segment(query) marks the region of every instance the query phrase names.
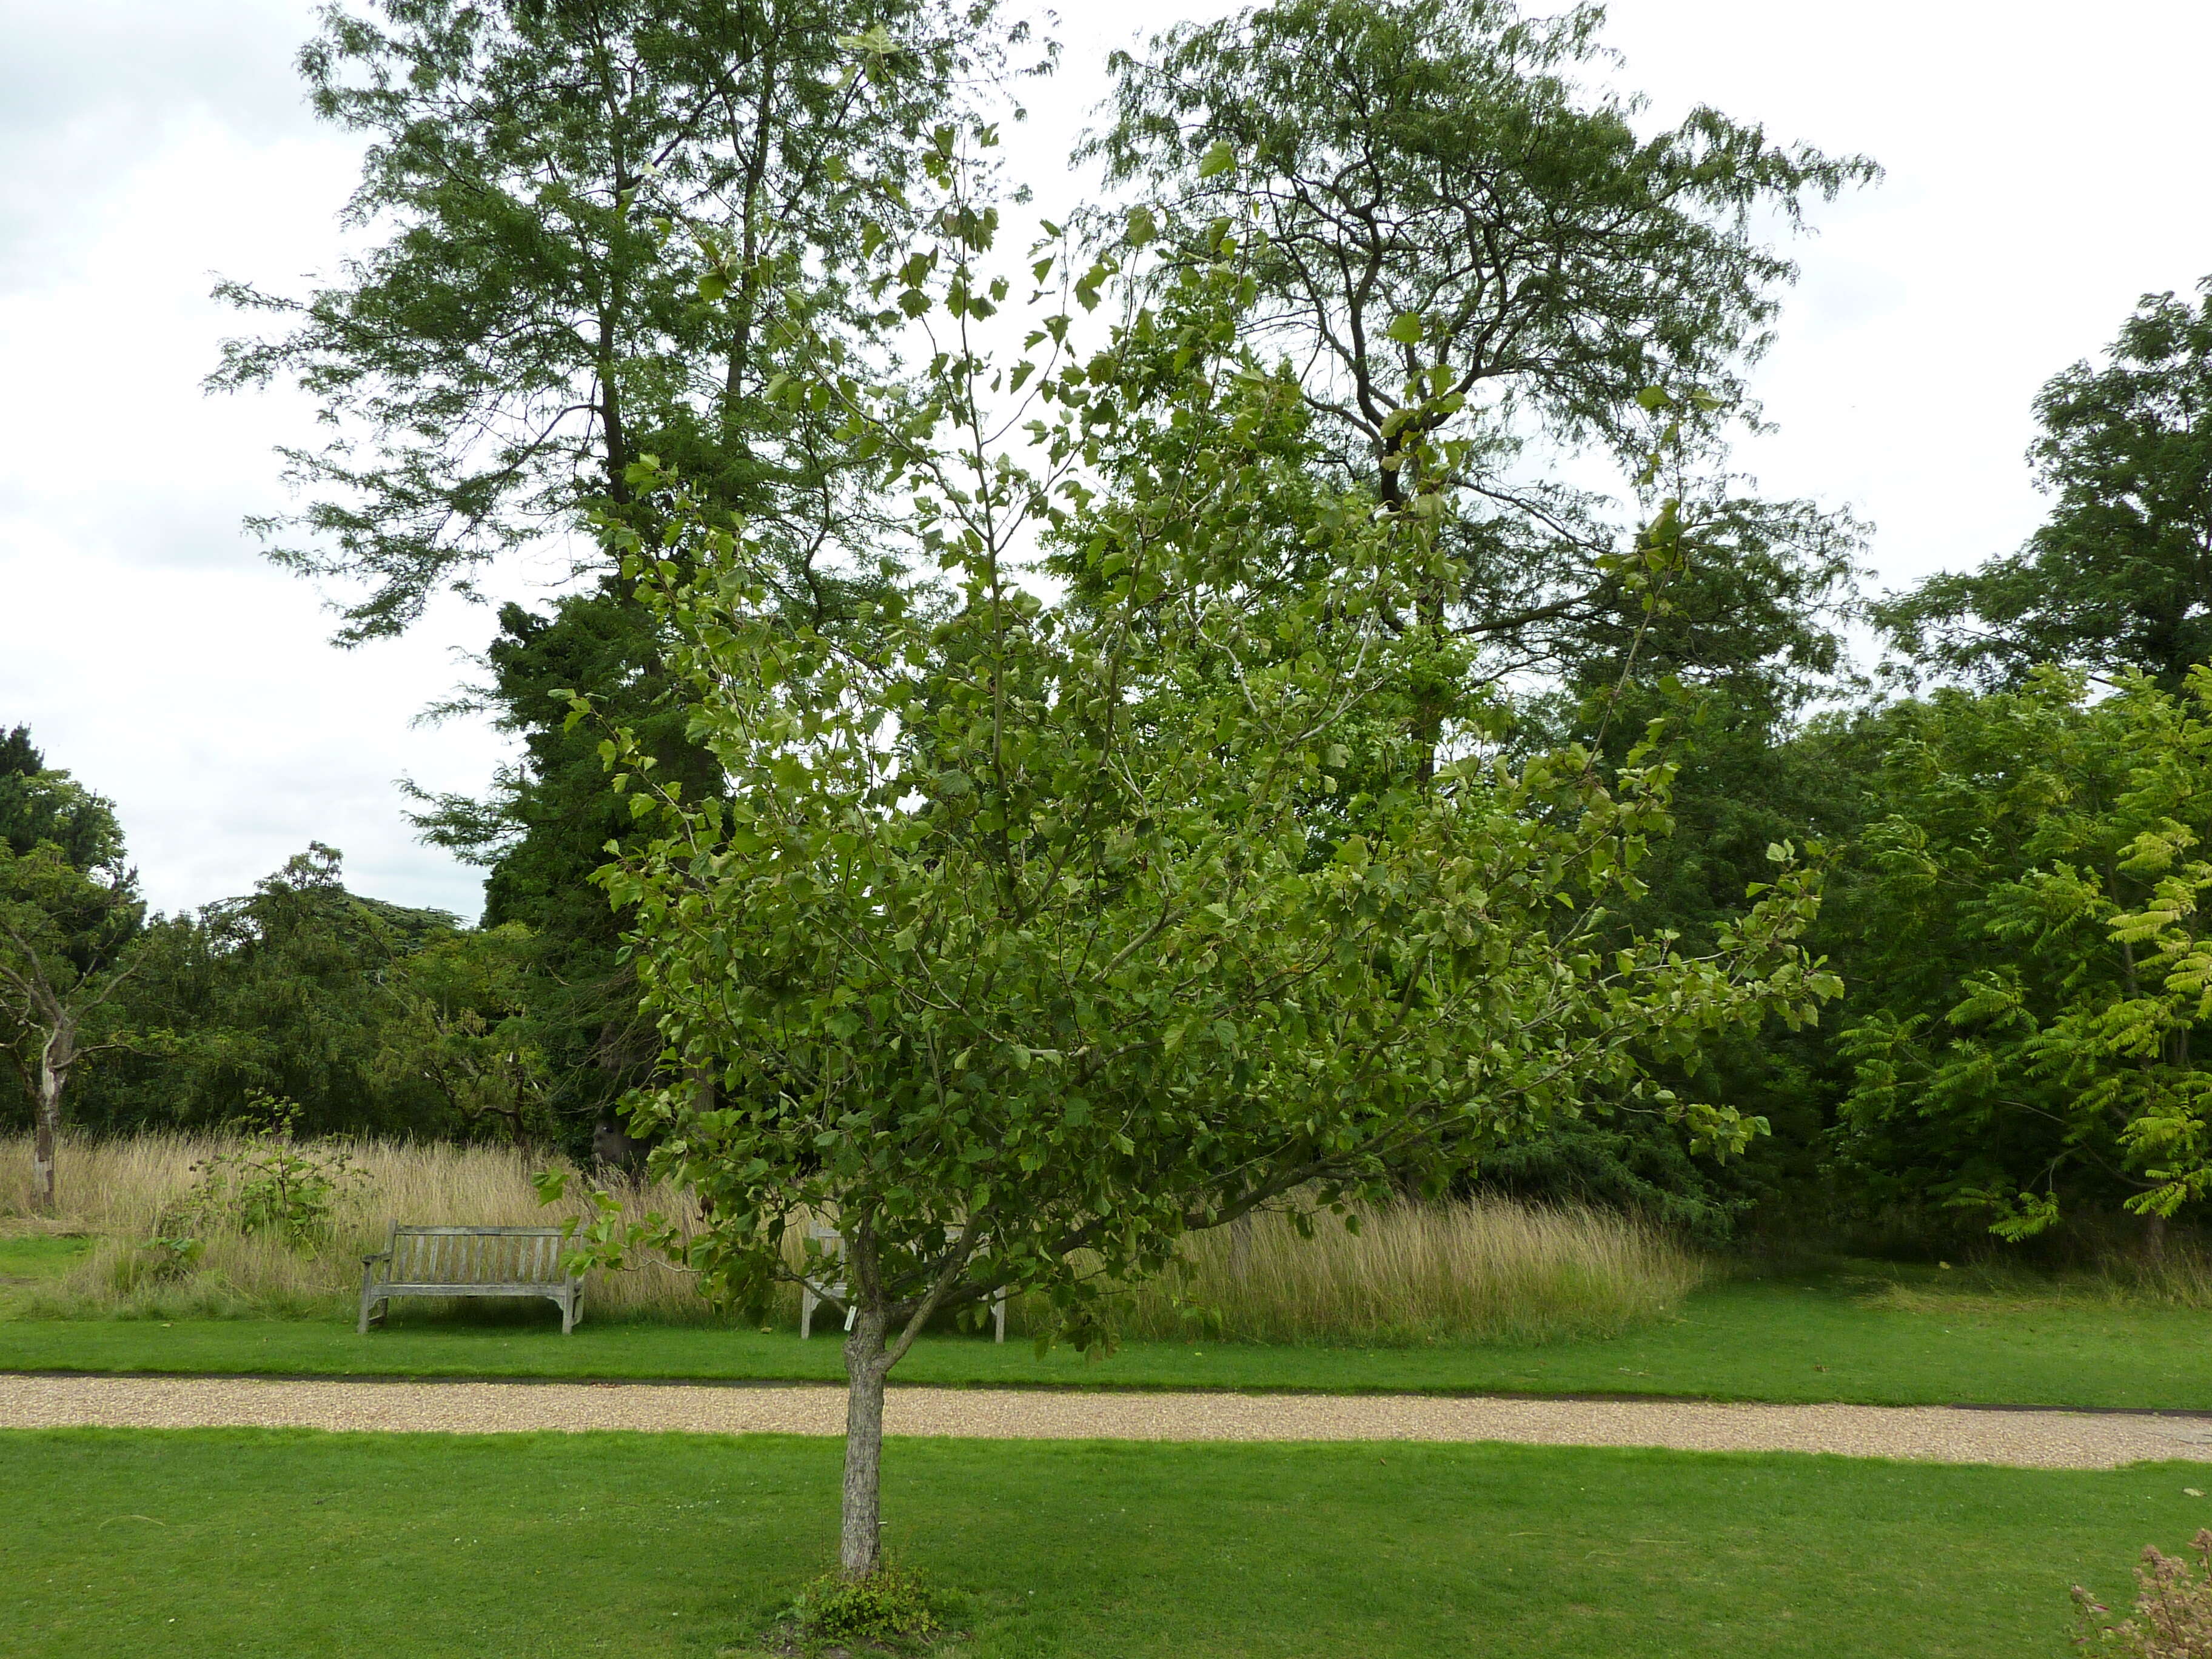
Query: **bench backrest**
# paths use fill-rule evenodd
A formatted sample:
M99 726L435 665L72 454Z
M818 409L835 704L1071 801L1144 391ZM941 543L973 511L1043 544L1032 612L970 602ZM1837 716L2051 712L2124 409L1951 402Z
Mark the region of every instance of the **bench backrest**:
M559 1285L568 1277L561 1264L566 1248L561 1228L524 1227L395 1226L391 1236L390 1283L455 1285Z

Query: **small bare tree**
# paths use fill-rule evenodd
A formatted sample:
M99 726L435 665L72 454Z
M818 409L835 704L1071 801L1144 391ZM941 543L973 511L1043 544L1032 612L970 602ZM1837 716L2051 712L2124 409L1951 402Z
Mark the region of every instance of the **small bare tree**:
M120 869L88 873L71 864L58 846L44 842L20 855L0 844L0 1041L35 1106L32 1196L34 1207L47 1213L55 1207L57 1145L64 1097L74 1067L91 1054L122 1045L119 1037L86 1041L86 1023L129 976L131 966L116 964L121 949L135 933L142 909L131 876Z

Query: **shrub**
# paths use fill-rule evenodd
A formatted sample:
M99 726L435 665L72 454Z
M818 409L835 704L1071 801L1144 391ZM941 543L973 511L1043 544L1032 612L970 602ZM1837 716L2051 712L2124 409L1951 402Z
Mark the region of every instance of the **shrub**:
M270 1234L295 1248L306 1249L327 1238L340 1194L360 1180L360 1174L342 1148L296 1142L292 1133L300 1109L291 1102L257 1094L240 1123L241 1139L210 1156L199 1167L203 1181L198 1201L206 1212L228 1218L242 1235Z
M860 1641L890 1645L921 1644L943 1633L945 1626L933 1597L915 1577L886 1566L860 1579L848 1579L833 1571L804 1588L791 1607L789 1619L798 1635L807 1641L844 1643Z
M2153 1546L2143 1550L2144 1565L2135 1571L2138 1590L2132 1617L2113 1625L2100 1622L2109 1612L2078 1584L2071 1591L2084 1626L2075 1638L2076 1645L2127 1656L2129 1659L2212 1659L2212 1529L2200 1529L2192 1542L2195 1561L2185 1556L2167 1556Z
M205 1252L205 1242L196 1235L194 1206L185 1205L166 1209L158 1220L153 1232L142 1247L140 1262L145 1279L163 1284L185 1278L196 1268Z

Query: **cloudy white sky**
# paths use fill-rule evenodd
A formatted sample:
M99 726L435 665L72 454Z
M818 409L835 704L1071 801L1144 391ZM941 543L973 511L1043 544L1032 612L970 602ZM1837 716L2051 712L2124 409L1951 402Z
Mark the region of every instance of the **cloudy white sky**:
M357 151L309 118L290 64L313 12L296 0L0 0L0 726L27 720L50 757L118 799L151 898L173 910L240 891L312 838L343 848L356 890L475 914L479 874L412 841L395 779L447 789L480 786L502 750L481 726L414 726L412 715L454 682L489 628L484 611L447 605L404 641L338 652L315 592L263 562L240 519L283 504L270 447L302 432L307 410L289 396L208 400L198 391L229 320L206 296L216 272L283 286L330 264ZM2187 289L2212 268L2201 70L2212 58L2212 9L2201 0L2110 0L2096 8L2018 0L1863 0L1847 8L1769 0L1614 0L1607 40L1626 57L1616 83L1647 93L1662 118L1705 101L1784 138L1873 155L1888 171L1881 186L1818 214L1818 234L1796 248L1804 272L1756 387L1780 432L1741 451L1768 490L1851 506L1877 526L1870 558L1885 586L2014 547L2041 511L2022 463L2033 391L2051 372L2100 348L2141 293ZM1017 147L1022 167L1052 197L1106 48L1177 17L1227 9L1204 0L1063 3L1066 67Z

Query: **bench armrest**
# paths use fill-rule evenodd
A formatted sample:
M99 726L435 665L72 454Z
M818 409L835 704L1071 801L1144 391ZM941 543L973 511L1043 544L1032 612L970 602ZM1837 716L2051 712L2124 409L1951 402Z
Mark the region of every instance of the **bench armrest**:
M390 1261L392 1253L388 1250L363 1256L362 1260L365 1267L380 1261Z

